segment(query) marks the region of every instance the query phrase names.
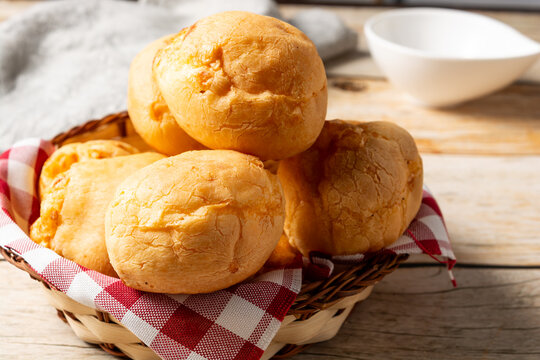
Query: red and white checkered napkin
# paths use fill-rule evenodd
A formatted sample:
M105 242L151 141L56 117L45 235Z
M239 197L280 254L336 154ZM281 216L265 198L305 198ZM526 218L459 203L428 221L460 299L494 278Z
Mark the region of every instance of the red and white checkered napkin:
M302 279L302 270L300 266L270 271L254 279L221 291L200 295L173 295L146 293L129 288L119 280L82 267L31 241L27 234L29 225L39 216L39 201L35 196L39 173L44 162L55 149L50 142L37 139L28 139L18 143L0 156L0 246L11 249L23 257L44 280L73 299L85 305L110 313L164 359L259 359L277 332L284 317L300 290ZM450 268L455 261L440 212L433 198L425 192L424 203L417 218L408 231L409 236L404 236L388 250L400 253L427 253L445 257ZM323 276L329 276L335 263L362 261L363 255L355 256L330 258L322 256L313 256L313 266L325 269Z
M31 241L27 235L28 226L39 216L39 202L35 195L36 184L41 166L55 148L48 142L35 139L30 139L18 143L0 156L0 245L15 250L49 283L75 300L87 306L104 310L111 314L164 359L259 359L278 330L283 319L301 287L301 267L275 270L266 273L252 281L242 283L225 290L203 295L173 295L146 293L129 288L119 280L82 267Z

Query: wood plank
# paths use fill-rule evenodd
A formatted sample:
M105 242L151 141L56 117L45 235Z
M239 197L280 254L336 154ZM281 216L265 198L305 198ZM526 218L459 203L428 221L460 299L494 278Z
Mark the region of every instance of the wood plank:
M518 266L528 265L540 266L540 244L538 232L540 228L540 156L517 157L507 156L490 157L451 155L424 155L425 182L435 194L445 217L455 252L459 262L473 264L513 265Z
M374 359L505 359L531 360L540 358L540 270L478 269L456 269L455 273L459 285L458 289L451 289L444 269L437 267L425 268L401 268L383 280L366 301L357 305L337 337L327 342L314 345L293 359L298 360L336 359L343 360Z
M414 136L421 151L427 153L477 154L486 155L523 155L540 154L540 85L513 85L495 94L453 108L441 109L432 109L419 106L410 101L407 96L394 88L388 82L379 79L340 77L330 77L329 82L329 96L327 118L332 119L336 118L366 121L383 120L392 121L407 129Z
M452 289L445 270L440 267L421 267L417 268L402 268L384 279L366 301L358 305L336 338L314 346L294 358L299 360L316 359L402 359L407 358L430 359L434 358L499 359L535 359L540 353L540 269L515 270L505 269L468 269L458 268L454 271L460 287ZM57 318L54 310L46 302L37 284L24 273L5 262L0 262L0 318L2 322L0 329L0 345L3 359L31 359L40 353L40 359L114 359L93 346L79 341L71 332L70 328Z
M36 359L39 353L39 359L47 360L68 359L78 359L101 360L113 358L95 346L86 343L76 337L69 326L63 323L56 315L56 310L47 303L37 282L30 279L28 275L5 261L1 261L0 266L0 359Z

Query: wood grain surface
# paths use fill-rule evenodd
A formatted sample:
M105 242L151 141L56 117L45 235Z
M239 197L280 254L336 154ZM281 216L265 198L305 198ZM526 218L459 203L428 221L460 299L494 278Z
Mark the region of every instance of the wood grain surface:
M337 337L327 342L314 345L293 359L302 360L335 359L346 360L371 359L537 359L540 354L540 269L480 269L458 268L454 271L460 287L452 289L444 267L424 267L416 268L403 268L383 280L368 299L356 306ZM2 322L0 329L0 359L35 359L38 353L41 360L72 359L114 359L98 348L80 341L71 333L71 329L58 318L54 309L47 304L38 285L25 274L5 262L0 262L0 318Z
M352 77L329 77L329 98L327 119L335 118L368 121L381 120L392 121L407 129L414 136L421 153L443 153L477 155L523 155L540 154L540 86L535 84L516 84L489 96L453 108L443 109L432 109L416 105L406 95L393 87L386 80Z
M366 359L513 359L540 359L540 270L456 269L455 273L459 285L458 289L451 289L446 281L446 272L442 267L418 268L402 268L382 281L367 300L357 305L337 337L325 343L315 345L294 359L300 360L333 359L347 360Z
M99 348L79 340L73 333L70 327L63 323L56 315L56 310L50 306L44 297L38 283L30 278L26 273L14 267L5 261L0 261L0 359L14 359L21 360L40 359L44 360L71 359L114 359Z
M441 207L451 236L452 244L460 263L483 265L540 266L540 156L494 156L440 155L424 154L425 182L434 193Z
M536 63L517 83L493 95L453 108L436 110L419 107L385 81L366 51L365 39L360 35L358 50L340 59L326 62L329 81L329 100L328 117L365 121L382 120L392 121L408 129L416 139L424 161L425 181L438 199L446 220L458 260L455 272L459 287L452 289L445 270L424 257L416 258L382 281L366 301L358 305L338 335L330 341L312 346L293 359L302 360L336 359L341 360L374 359L540 359L540 62ZM57 318L55 310L46 303L37 284L25 274L0 260L0 359L114 359L97 348L78 340L69 328ZM540 41L540 13L482 12L509 24L533 39ZM324 7L339 14L347 23L361 34L364 21L382 8ZM37 1L0 1L0 21L29 7ZM311 7L300 5L280 6L286 17Z

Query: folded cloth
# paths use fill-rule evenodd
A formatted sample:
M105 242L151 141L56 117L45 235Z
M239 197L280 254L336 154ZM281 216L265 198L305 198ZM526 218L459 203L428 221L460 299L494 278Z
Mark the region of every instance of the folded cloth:
M322 59L326 60L337 57L342 54L356 48L358 34L353 30L347 27L339 17L334 13L318 8L308 10L299 12L289 20L290 24L302 30L314 43L317 48L318 52Z
M36 195L37 184L42 165L55 148L50 142L38 139L28 139L19 142L0 156L0 246L18 254L51 286L76 301L87 306L108 312L164 359L225 359L252 360L259 359L279 329L281 323L300 290L302 282L302 267L299 261L288 268L269 271L254 279L214 293L197 295L172 295L141 292L126 286L119 280L82 267L33 242L27 235L29 226L39 215L39 201ZM385 251L400 253L427 253L432 256L440 255L451 267L455 262L444 223L436 202L430 194L425 191L423 204L417 217L404 236ZM357 263L363 261L364 255L331 258L320 255L305 260L307 272L316 267L322 277L329 276L334 266L340 263Z
M145 3L103 0L86 0L82 1L51 1L38 4L27 11L0 24L0 150L5 150L17 139L29 136L39 136L50 138L65 129L87 120L125 109L129 66L134 56L150 42L167 34L174 33L203 17L223 10L245 10L272 16L281 17L274 1L266 0L262 1L240 0L229 1L207 0L146 0ZM294 24L311 36L321 51L322 57L333 56L356 47L356 38L351 38L351 32L334 14L320 11L314 14L295 18ZM316 31L320 24L324 24L324 29Z
M221 0L138 0L143 4L148 4L166 8L178 14L189 15L196 18L200 18L225 11L246 11L278 18L283 19L279 10L276 2L272 0L229 0L225 1Z

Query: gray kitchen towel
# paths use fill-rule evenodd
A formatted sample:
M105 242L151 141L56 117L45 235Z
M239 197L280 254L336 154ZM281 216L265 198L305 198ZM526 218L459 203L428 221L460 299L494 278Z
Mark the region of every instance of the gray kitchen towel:
M139 0L141 3L154 5L166 8L176 13L192 16L196 18L202 18L219 12L236 10L253 12L254 13L275 17L283 20L280 13L276 2L271 0Z
M0 150L4 150L21 138L32 136L47 138L87 120L126 109L126 98L128 71L131 60L146 44L161 36L176 32L200 18L224 10L245 10L280 17L277 7L273 1L265 0L261 1L239 0L227 1L205 0L145 0L140 3L108 0L51 1L36 5L29 10L0 24ZM307 10L305 15L299 14L292 22L315 41L324 59L356 47L356 37L334 14L324 11L310 14ZM322 32L317 28L317 24L327 24Z

